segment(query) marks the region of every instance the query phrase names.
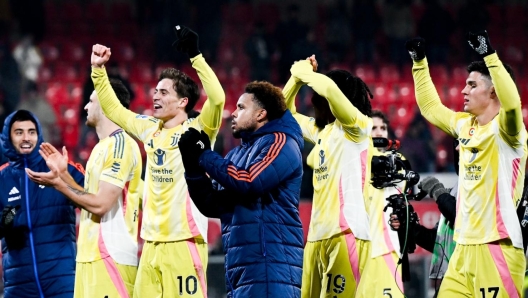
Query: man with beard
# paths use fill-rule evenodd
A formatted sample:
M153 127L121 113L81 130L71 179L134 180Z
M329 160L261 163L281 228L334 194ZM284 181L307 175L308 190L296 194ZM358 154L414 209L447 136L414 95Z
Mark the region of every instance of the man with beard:
M241 145L230 151L225 158L211 150L209 139L204 131L200 133L192 128L181 137L179 144L190 196L200 211L206 216L220 218L222 225L222 238L225 255L226 283L228 297L300 297L303 247L303 233L298 208L302 175L302 153L303 141L300 127L287 109L281 90L266 82L253 82L246 85L245 90L237 102L237 108L233 113L232 129L234 137L242 140ZM206 173L214 180L207 178Z
M137 271L138 261L138 232L140 196L143 184L141 179L142 163L140 152L136 141L105 116L99 104L98 94L94 90L85 108L87 115L86 125L95 128L100 141L91 152L86 168L85 189L74 182L66 170L68 156L65 147L62 155L49 143L41 144L41 154L46 161L51 171L47 173L37 173L31 170L26 170L30 179L39 184L52 186L65 195L77 205L82 208L80 221L74 297L132 297ZM124 107L128 107L130 102L130 94L121 81L110 78L111 89Z
M0 236L2 240L4 292L4 297L72 297L74 289L76 244L74 205L62 194L53 188L35 184L29 180L24 169L27 168L36 171L49 171L46 161L39 155L38 147L43 142L41 125L38 120L31 112L24 110L17 110L7 117L0 140L1 149L4 155L9 159L9 163L3 165L0 170L0 208L3 212L0 224ZM76 183L83 185L84 171L81 166L67 163L65 167Z

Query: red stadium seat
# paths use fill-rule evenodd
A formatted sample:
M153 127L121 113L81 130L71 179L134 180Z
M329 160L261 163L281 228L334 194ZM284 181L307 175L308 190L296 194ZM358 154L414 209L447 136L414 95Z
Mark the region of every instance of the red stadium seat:
M56 61L60 55L59 46L55 43L47 42L43 42L38 45L38 47L43 58L45 63L48 63Z
M353 70L353 74L362 79L365 83L370 84L376 81L376 73L374 69L371 65L364 65L360 64L362 65L357 65Z
M434 65L430 65L430 74L432 79L435 84L443 84L448 82L449 80L449 74L447 69L445 65L441 64L438 64Z
M394 83L399 81L400 79L400 74L398 69L396 65L386 64L380 68L380 80L385 83Z
M65 82L77 82L79 83L83 81L83 79L76 67L70 63L64 63L60 62L62 63L57 63L54 68L54 80L56 80L64 83Z
M140 83L152 83L157 80L156 79L151 66L149 63L133 63L131 67L130 73L130 77L131 82Z
M74 42L70 42L65 44L62 46L61 56L61 60L72 62L77 62L85 60L88 58L86 51L87 49L80 44L78 44Z

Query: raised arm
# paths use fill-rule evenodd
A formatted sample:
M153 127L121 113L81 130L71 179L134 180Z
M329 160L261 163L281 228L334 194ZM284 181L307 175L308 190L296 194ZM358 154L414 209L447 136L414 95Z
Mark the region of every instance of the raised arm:
M427 59L425 57L425 41L421 38L417 38L407 41L406 46L413 61L412 75L414 80L416 100L422 115L431 123L450 135L456 137L456 134L453 126L456 113L443 105L430 76Z
M175 49L188 55L192 63L193 68L196 70L205 91L208 97L203 106L199 118L204 130L210 137L215 136L217 131L220 127L222 120L223 110L226 98L225 93L218 79L211 68L206 62L199 49L199 38L198 34L185 26L178 25L174 27L176 39L172 45Z
M96 43L92 48L91 63L92 67L92 71L91 75L99 101L101 107L105 115L112 121L128 132L142 141L145 141L145 137L149 135L150 129L156 129L159 124L157 119L148 117L149 119L138 118L138 114L134 113L123 106L120 102L112 88L104 65L110 58L111 54L110 48Z
M346 126L355 126L359 118L362 115L356 107L355 108L348 99L341 91L334 81L325 75L313 71L312 64L307 60L302 60L295 63L291 69L292 75L295 79L309 86L317 93L321 96L327 99L332 113L340 123Z

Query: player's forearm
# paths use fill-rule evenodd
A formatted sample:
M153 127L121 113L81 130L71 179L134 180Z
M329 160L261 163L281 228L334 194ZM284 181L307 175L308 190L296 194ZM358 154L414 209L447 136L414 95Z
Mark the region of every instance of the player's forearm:
M434 85L430 76L426 57L422 60L413 62L412 72L415 86L415 90L416 100L422 115L431 123L447 133L449 133L450 120L453 112L443 105Z
M314 72L309 61L301 61L296 63L292 68L292 75L298 80L310 86L316 93L325 98L328 102L333 115L344 125L351 126L355 124L359 113L359 111L341 91L335 82L327 76L319 73ZM306 65L298 64L299 63L306 63Z
M496 53L484 57L484 60L489 70L495 89L496 94L501 104L500 119L500 126L510 135L514 135L518 134L522 127L523 121L520 96L515 83L498 57Z
M284 96L287 108L291 111L292 114L297 114L296 109L295 102L296 96L298 93L303 84L302 82L296 80L295 77L291 76L289 80L287 82L282 91L283 95Z
M91 75L101 108L106 116L112 121L127 131L130 131L127 126L127 120L135 118L135 114L122 106L111 86L105 68L92 67L92 71Z
M206 94L207 94L207 100L204 104L202 110L202 115L201 119L206 126L211 129L216 129L220 127L222 119L223 110L226 98L225 93L217 77L211 68L206 62L201 54L191 59L193 68L196 70Z
M69 179L63 180L61 175L61 182L55 186L56 189L70 199L74 203L78 206L90 212L99 216L103 216L109 209L104 202L103 198L99 196L87 192L79 185L75 181Z

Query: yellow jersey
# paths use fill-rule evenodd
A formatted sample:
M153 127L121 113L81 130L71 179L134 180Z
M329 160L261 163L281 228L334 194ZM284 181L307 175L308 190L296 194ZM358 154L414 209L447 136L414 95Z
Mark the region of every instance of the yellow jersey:
M196 69L208 97L203 106L200 115L196 118L188 119L181 124L171 129L165 129L161 120L149 116L141 115L132 112L122 106L111 89L105 69L97 68L92 68L92 77L102 109L109 119L143 142L147 157L145 180L145 192L143 198L143 214L141 236L144 240L161 242L178 241L193 238L200 238L206 241L208 220L198 210L189 197L178 142L181 135L191 127L199 130L204 130L210 138L212 146L221 124L225 97L223 90L215 74L205 61L201 54L191 59L193 67Z
M459 180L458 186L457 213L455 223L454 240L459 244L483 244L492 242L509 237L515 247L522 248L522 237L516 209L522 194L527 151L527 136L522 117L520 97L515 84L495 53L484 58L492 79L501 107L498 115L485 125L480 125L472 114L461 112L453 112L442 104L430 77L426 59L414 63L413 72L417 101L422 114L433 124L452 136L458 138L460 145ZM518 132L511 134L507 133L513 127Z
M303 61L295 64L292 68L292 77L285 86L283 92L288 107L299 124L302 130L304 139L315 145L307 159L308 165L314 169L313 181L314 193L311 220L307 240L316 241L330 238L350 229L356 238L369 240L369 230L368 215L366 211L364 195L370 180L370 160L369 147L372 143L371 136L372 120L358 111L341 91L334 81L325 75L313 72L312 67L308 61ZM295 96L302 84L306 83L317 93L327 99L336 120L321 129L316 126L314 118L305 116L296 112L295 103Z
M97 194L101 180L123 189L122 193L115 204L104 216L100 217L82 208L79 226L79 235L77 243L78 251L76 258L77 262L93 262L109 256L118 264L136 266L138 265L138 242L137 244L140 200L143 184L141 179L142 165L141 154L136 141L120 129L99 142L94 148L87 163L85 177L85 192Z

